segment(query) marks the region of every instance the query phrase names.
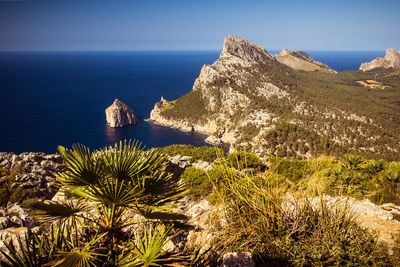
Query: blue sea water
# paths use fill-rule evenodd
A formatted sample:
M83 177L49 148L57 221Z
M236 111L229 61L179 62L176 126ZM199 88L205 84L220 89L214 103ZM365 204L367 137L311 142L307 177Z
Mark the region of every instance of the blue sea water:
M137 139L148 147L164 146L172 144L183 144L204 145L204 136L193 133L185 133L178 130L155 125L144 120L149 117L150 112L154 105L162 96L170 100L175 99L190 91L203 64L211 64L219 57L219 51L201 51L157 52L0 52L0 151L20 153L26 151L38 151L48 153L55 153L58 145L70 147L74 143L84 144L91 148L98 148L117 142L122 139ZM308 51L311 56L338 71L357 69L362 61L369 61L378 56L384 56L384 51L362 52ZM119 128L111 128L106 125L104 109L113 103L115 97L129 105L140 119L138 125Z

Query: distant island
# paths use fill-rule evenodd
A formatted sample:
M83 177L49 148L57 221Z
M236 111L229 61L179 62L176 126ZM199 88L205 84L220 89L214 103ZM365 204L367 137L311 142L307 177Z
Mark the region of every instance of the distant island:
M249 43L246 39L234 36L229 36L225 38L219 59L211 65L204 65L190 92L172 102L162 98L151 111L150 120L155 123L188 131L202 132L208 135L207 141L214 143L230 143L230 152L244 150L251 151L262 157L271 155L307 158L323 153L338 155L348 152L357 152L369 157L381 156L390 159L398 158L400 154L400 85L397 52L389 49L385 60L391 60L395 63L381 65L375 64L366 71L346 71L337 73L326 65L314 60L304 52L283 50L279 55L271 55L261 45ZM366 70L364 62L361 69Z

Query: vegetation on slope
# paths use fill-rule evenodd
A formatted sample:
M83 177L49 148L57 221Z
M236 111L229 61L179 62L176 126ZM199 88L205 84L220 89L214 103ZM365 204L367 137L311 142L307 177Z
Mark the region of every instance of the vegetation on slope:
M395 266L400 259L400 243L392 248L393 254L389 255L387 246L377 241L377 237L358 225L347 202L327 203L322 194L368 198L376 203L391 202L400 204L400 163L381 160L367 160L356 155L346 154L338 160L331 157L320 157L307 160L273 157L264 162L252 153L238 152L225 157L214 150L215 158L209 156L209 148L199 148L176 146L145 151L136 143L121 143L115 146L92 152L82 146L75 146L71 149L58 148L68 169L60 175L61 191L66 195L59 200L32 203L36 218L41 222L42 233L32 233L20 244L23 252L18 252L17 244L6 243L7 250L2 250L4 266L40 266L44 264L55 264L59 266L166 266L216 266L224 252L250 251L259 266L268 263L272 265L297 266L331 265L372 266L376 265ZM200 200L206 198L224 211L214 215L212 248L201 253L197 249L190 259L190 251L166 249L166 244L178 229L171 226L171 222L187 220L185 215L172 212L169 206L184 195ZM186 187L165 172L166 155L185 151L204 153L196 158L210 158L216 163L210 171L204 171L190 167L180 176ZM213 257L207 256L210 252L218 254Z
M206 106L200 91L192 91L174 101L170 107L162 111L162 115L170 119L186 120L193 123L205 121L207 117Z
M224 113L225 117L229 119L229 128L224 124L222 128L238 129L237 150L248 149L252 151L257 149L251 145L253 139L264 126L253 124L250 128L241 125L247 115L261 111L265 111L273 115L277 120L269 124L279 128L283 125L297 125L289 130L294 134L300 127L303 131L296 145L289 144L292 140L285 141L278 147L266 136L260 136L261 140L257 145L262 145L262 151L270 151L270 155L295 157L314 156L318 153L325 152L321 147L321 142L328 144L330 152L334 155L355 151L369 157L378 157L390 160L398 158L400 151L399 137L400 129L400 81L398 74L392 69L379 69L367 72L353 71L347 71L336 74L319 72L296 71L277 62L271 61L264 64L259 64L247 68L237 64L234 72L219 73L217 77L209 83L176 100L171 107L163 111L162 115L170 119L186 120L192 123L203 123L208 119L217 118L224 109L224 93L229 88L249 99L250 103L244 108L234 107L233 113ZM272 83L288 94L284 97L271 96L267 98L257 93L257 88L262 87L267 83ZM384 90L367 88L357 83L361 80L374 80L387 86ZM314 140L323 140L310 143L306 132L309 132ZM211 111L209 104L210 100L216 106L215 110Z

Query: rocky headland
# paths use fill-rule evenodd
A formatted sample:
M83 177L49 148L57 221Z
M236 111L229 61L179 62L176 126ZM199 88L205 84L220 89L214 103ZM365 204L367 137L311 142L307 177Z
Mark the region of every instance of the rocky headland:
M400 68L400 51L398 51L392 48L386 49L386 53L385 57L378 57L370 62L365 62L361 64L360 69L361 71L365 71L372 70L378 68L386 68L384 69L391 68Z
M400 86L397 73L379 73L347 72L337 73L324 64L314 60L304 52L295 52L286 50L275 56L266 51L263 47L236 36L229 36L225 38L219 59L211 65L204 65L198 77L195 81L191 92L175 100L170 101L163 98L154 107L150 115L150 120L155 123L188 131L195 131L209 135L207 141L215 144L230 143L230 152L241 150L248 150L262 157L272 155L308 158L319 153L341 154L353 151L369 154L377 154L393 159L400 154L400 145L397 141L399 136L400 124L395 122L400 113L397 105L389 103L379 96L372 98L365 94L366 88L356 81L373 80L394 90L384 90L393 99L397 99ZM388 113L378 113L377 109L386 109ZM371 104L378 108L374 110L368 109ZM391 111L387 110L387 104L391 105Z
M110 127L122 127L124 126L136 124L138 120L133 111L130 107L121 101L117 99L116 98L112 105L108 107L105 111L106 115L106 120Z
M332 69L327 65L313 59L306 53L302 51L290 51L284 48L281 53L273 55L279 62L297 70L312 71L320 71L330 73L338 73Z

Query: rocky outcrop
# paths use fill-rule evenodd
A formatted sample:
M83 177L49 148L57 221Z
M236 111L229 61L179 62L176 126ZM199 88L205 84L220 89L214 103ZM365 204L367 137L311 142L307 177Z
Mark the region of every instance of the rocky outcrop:
M0 167L4 168L9 173L0 179L0 183L11 183L11 189L20 194L18 200L22 202L22 200L31 198L40 199L51 199L59 189L56 185L56 176L66 168L62 163L62 159L60 155L53 154L47 155L43 153L26 152L19 154L0 152Z
M279 54L274 55L277 61L292 68L297 70L312 71L320 71L330 73L338 73L327 65L317 61L312 58L306 53L302 51L291 51L285 49Z
M110 127L121 127L123 126L136 124L138 120L134 113L126 104L121 101L117 99L115 99L115 100L111 106L110 106L105 110L107 123L108 123Z
M360 69L362 71L366 71L371 70L377 68L400 68L400 51L398 51L392 48L386 49L386 53L385 57L378 57L370 62L365 62L361 64Z
M59 173L65 170L65 166L60 155L53 154L47 155L43 153L39 153L27 152L19 154L0 152L0 165L2 176L0 179L0 187L3 189L2 194L2 203L4 207L0 208L0 243L0 249L5 249L4 241L5 243L13 242L16 247L19 248L18 238L24 239L28 232L38 232L40 228L35 225L35 221L30 213L24 208L22 204L26 199L45 200L49 200L58 192L57 181L57 177ZM9 195L8 204L6 195ZM4 191L6 187L8 192Z
M261 46L255 43L249 43L246 39L235 36L229 36L225 38L222 50L220 54L220 58L227 58L234 57L251 62L262 63L266 63L269 61L274 60L274 57L269 53Z

